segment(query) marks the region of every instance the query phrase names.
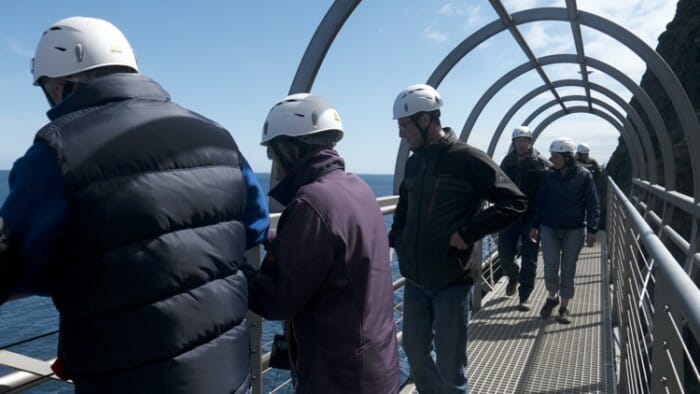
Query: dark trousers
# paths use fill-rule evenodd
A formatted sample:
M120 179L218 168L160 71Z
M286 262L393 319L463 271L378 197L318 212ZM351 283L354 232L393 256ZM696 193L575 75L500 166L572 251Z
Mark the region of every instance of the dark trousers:
M504 273L510 280L518 280L519 284L519 295L521 301L526 301L529 297L534 288L537 265L537 257L539 250L539 238L537 243L531 242L529 238L531 227L529 223L516 223L508 228L504 231L499 233L498 248L500 260L503 268ZM521 268L514 261L517 250L518 240L521 244Z

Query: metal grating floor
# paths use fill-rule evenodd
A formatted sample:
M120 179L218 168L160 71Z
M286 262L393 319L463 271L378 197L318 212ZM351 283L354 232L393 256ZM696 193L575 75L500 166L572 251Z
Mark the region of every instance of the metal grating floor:
M532 308L528 313L515 310L518 303L517 294L510 298L505 296L505 280L501 281L483 300L482 309L472 315L468 348L469 393L516 393L539 394L580 393L616 393L611 340L612 336L609 315L610 304L607 295L607 276L601 257L601 244L605 245L605 235L599 232L599 240L593 248L583 248L578 261L574 298L568 303L573 323L566 325L559 324L556 320L558 308L554 310L552 317L543 320L539 315L539 310L544 303L546 295L543 276L543 265L540 254L535 290L531 296ZM405 387L402 392L411 392L412 387Z

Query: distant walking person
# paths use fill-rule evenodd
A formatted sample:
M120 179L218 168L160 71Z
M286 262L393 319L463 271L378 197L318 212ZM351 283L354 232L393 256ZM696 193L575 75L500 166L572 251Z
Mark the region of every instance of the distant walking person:
M530 236L531 227L535 204L542 179L551 164L532 147L532 132L527 126L520 126L515 128L512 134L513 149L502 161L501 168L528 198L528 210L511 226L499 233L498 244L498 250L504 273L509 279L506 289L506 294L510 296L514 295L519 282L519 300L518 311L530 311L529 297L534 288L539 248L539 240L531 241ZM521 261L520 270L514 261L518 243L520 241Z
M549 295L540 311L542 317L549 317L556 306L560 304L558 321L564 325L572 322L568 305L574 294L574 282L578 257L585 241L588 246L592 246L595 242L598 223L599 209L596 191L592 175L589 171L577 165L574 155L575 146L570 138L560 138L553 141L550 146L551 158L554 170L547 174L539 192L532 225L531 237L533 241L541 236L544 263L545 283Z
M452 130L441 126L439 110L443 102L437 91L429 85L419 84L408 87L400 93L394 102L393 117L398 121L399 133L413 153L406 162L404 178L401 183L399 200L389 236L391 244L396 250L402 275L407 279L404 291L403 346L419 393L467 393L467 359L466 348L474 269L469 265L474 251L474 243L486 235L499 231L517 219L527 209L527 199L495 163L483 152L458 140ZM482 210L482 200L487 200L494 205ZM431 355L434 349L436 359Z
M171 102L168 94L154 81L139 73L132 48L122 33L112 23L96 18L72 17L53 23L41 36L32 65L33 82L42 89L50 105L48 124L38 131L28 152L14 163L10 176L10 193L1 209L0 303L11 293L50 295L60 315L59 349L55 372L74 381L76 393L246 393L250 387L250 376L246 281L242 268L245 250L263 241L269 222L263 192L229 132L216 123Z
M592 173L597 192L598 198L600 205L600 212L599 229L603 229L605 225L607 207L605 203L607 192L607 185L603 170L596 160L590 156L590 145L583 143L577 146L576 154L575 158L581 166L587 169Z
M601 169L599 164L594 158L590 157L590 145L582 143L577 146L575 158L581 166L589 170L597 181L601 174Z
M285 207L259 272L253 274L250 289L250 308L267 319L286 320L286 336L289 343L291 367L296 378L296 393L397 393L399 389L398 349L393 313L393 289L386 226L377 200L369 186L357 176L344 172L344 161L332 147L343 137L343 128L338 113L325 99L305 92L285 97L270 110L263 129L262 143L274 165L275 177L279 182L268 194Z

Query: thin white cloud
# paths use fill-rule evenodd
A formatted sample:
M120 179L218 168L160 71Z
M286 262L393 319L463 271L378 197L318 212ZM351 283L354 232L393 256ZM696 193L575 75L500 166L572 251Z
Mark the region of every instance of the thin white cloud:
M453 7L453 3L449 2L440 7L437 14L443 15L452 16L454 12Z
M466 16L470 15L474 13L478 13L480 9L480 6L450 2L448 2L438 9L437 13L441 15L454 16Z
M2 50L9 53L27 58L32 58L34 54L33 50L26 47L23 43L18 40L8 36L0 35L0 41Z
M467 12L464 14L466 15L465 24L466 27L473 27L478 25L482 25L486 21L485 17L481 15L481 10L480 6L467 6Z
M477 5L464 4L451 2L447 2L438 9L437 14L447 16L447 17L458 16L464 18L464 27L471 27L483 24L485 21L485 17L481 15L481 7Z
M424 36L427 40L436 42L441 43L447 41L449 37L446 33L441 32L434 29L433 26L429 26L424 29Z
M615 1L598 1L582 2L578 9L585 11L601 16L623 26L640 38L653 48L656 48L658 36L665 30L665 25L672 20L676 9L676 0L619 0Z
M537 52L537 56L543 56L549 54L567 52L571 51L574 47L572 37L570 30L562 29L563 26L559 25L553 26L542 23L538 23L527 26L521 30L527 42L532 50Z
M504 6L509 13L520 11L527 9L543 7L552 7L550 6L563 7L564 5L564 0L556 1L552 0L548 1L536 0L507 0L503 2Z

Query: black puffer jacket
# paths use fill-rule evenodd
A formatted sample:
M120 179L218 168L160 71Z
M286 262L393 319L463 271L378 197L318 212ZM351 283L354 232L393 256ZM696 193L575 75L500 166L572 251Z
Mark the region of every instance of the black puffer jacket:
M533 215L540 186L543 179L551 163L532 147L526 156L521 160L518 159L517 152L514 150L504 157L500 167L509 177L514 183L528 198L528 207L527 212L519 219L524 223L530 223Z
M400 187L400 196L389 237L391 245L396 250L402 275L419 286L442 287L469 279L468 261L473 251L473 243L488 234L497 232L517 219L527 208L527 199L497 165L484 152L457 140L451 129L445 128L446 135L438 142L416 150L406 163L405 177ZM466 243L471 245L467 251L461 252L449 246L450 237L455 231L459 232ZM481 209L484 199L494 204L486 209Z
M167 93L156 83L139 74L116 74L79 84L76 91L48 114L53 120L35 136L53 148L61 169L70 218L51 268L54 279L53 299L60 314L60 352L78 393L219 393L245 392L250 382L249 354L250 344L247 323L247 282L239 268L244 261L246 235L240 218L247 201L238 148L229 133L218 125L171 102Z

